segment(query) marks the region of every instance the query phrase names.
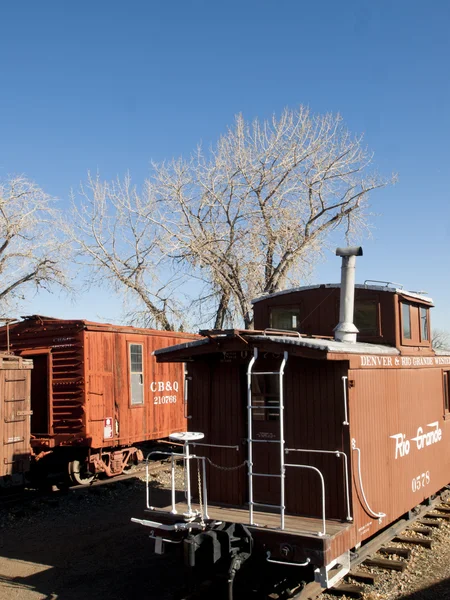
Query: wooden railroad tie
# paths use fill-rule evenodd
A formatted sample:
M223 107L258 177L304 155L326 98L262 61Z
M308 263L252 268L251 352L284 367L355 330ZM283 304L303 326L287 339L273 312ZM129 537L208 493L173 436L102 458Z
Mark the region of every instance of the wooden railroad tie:
M350 597L359 599L362 598L363 589L360 585L341 583L326 591L329 593L340 596L343 595Z
M407 568L407 563L404 561L395 560L391 559L387 559L374 557L375 558L371 558L364 560L363 564L367 566L377 567L382 569L399 571L402 572Z
M399 547L391 546L384 546L379 549L378 552L389 555L395 555L400 556L407 559L410 557L412 551L408 548Z
M350 571L346 576L346 579L351 578L368 584L373 585L378 581L379 577L377 574L355 569Z
M394 538L393 541L403 543L423 546L423 547L427 548L431 548L432 546L432 540L424 538L412 537L400 535Z
M426 536L430 536L432 533L432 529L428 527L414 525L407 527L407 531L410 531L415 533L419 533Z
M419 519L415 522L421 524L428 526L426 527L441 528L442 526L442 522L437 520L427 519Z
M445 513L450 513L450 506L447 504L448 505L444 506L435 507L435 510L441 511Z
M437 519L437 518L445 520L450 520L450 514L440 514L432 513L428 513L422 516L427 519Z

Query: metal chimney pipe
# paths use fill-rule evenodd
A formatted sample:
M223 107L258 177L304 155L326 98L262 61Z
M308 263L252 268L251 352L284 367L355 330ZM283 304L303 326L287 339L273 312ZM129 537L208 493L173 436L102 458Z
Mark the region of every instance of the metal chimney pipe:
M355 270L356 256L363 256L362 247L348 247L346 248L336 248L336 255L342 257L340 296L340 307L339 322L334 331L335 340L343 342L356 342L356 337L358 330L354 324L354 300Z

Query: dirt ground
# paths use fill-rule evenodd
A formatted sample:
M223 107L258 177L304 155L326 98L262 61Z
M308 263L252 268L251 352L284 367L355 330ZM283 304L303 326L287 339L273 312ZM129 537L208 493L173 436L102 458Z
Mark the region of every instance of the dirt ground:
M69 490L68 494L50 496L22 509L7 510L0 518L0 600L82 600L100 599L117 600L150 598L160 600L170 598L181 582L180 566L168 557L154 555L147 528L130 522L131 517L144 517L144 484L138 478L87 489Z
M149 529L130 522L131 517L150 518L144 510L145 484L137 477L125 480L109 482L105 485L88 488L73 488L64 493L53 493L21 506L3 510L0 514L0 600L132 600L137 599L168 600L181 590L183 580L182 565L173 554L158 556L153 553L153 542L148 539ZM382 571L379 585L366 590L365 600L450 600L450 523L446 522L442 528L433 532L434 548L429 550L420 547L414 548L408 568L403 574ZM158 487L165 484L162 474L152 491L151 504L168 505L170 500L168 491Z

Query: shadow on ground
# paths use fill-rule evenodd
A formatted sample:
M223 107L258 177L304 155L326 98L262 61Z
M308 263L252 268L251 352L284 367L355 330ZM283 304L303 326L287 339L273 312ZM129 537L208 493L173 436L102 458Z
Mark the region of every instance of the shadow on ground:
M28 600L59 599L63 600L96 599L121 600L151 598L155 600L167 600L182 586L182 565L175 554L161 556L153 554L153 542L148 538L149 532L147 528L130 522L131 517L149 518L144 511L145 485L138 478L85 489L70 490L65 494L44 498L36 505L13 511L3 519L4 524L0 532L0 600ZM164 506L171 501L167 490L153 489L152 504Z

